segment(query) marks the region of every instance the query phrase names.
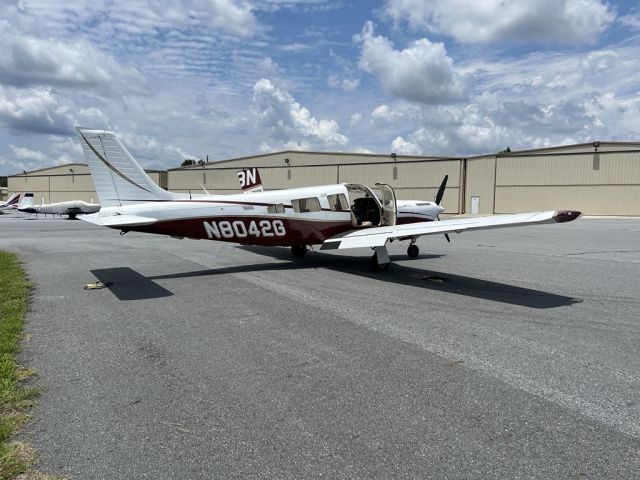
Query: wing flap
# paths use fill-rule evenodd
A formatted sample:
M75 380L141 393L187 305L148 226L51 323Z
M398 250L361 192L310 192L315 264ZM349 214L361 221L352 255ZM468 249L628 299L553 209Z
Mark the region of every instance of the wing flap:
M563 223L577 219L582 213L574 211L548 211L544 212L537 212L479 217L458 218L433 222L422 222L410 224L398 225L391 227L377 227L352 231L327 239L322 245L321 250L336 249L342 249L384 246L387 241L400 238L416 238L421 236L454 232L459 233L468 230L478 230L549 223Z
M111 215L107 216L96 213L95 214L85 215L78 217L83 220L98 225L113 228L122 228L149 225L156 223L158 220L154 218L126 214L120 215Z

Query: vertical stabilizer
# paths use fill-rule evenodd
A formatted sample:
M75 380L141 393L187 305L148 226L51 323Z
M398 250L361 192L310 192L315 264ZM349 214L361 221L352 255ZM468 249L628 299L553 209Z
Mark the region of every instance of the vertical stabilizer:
M20 200L20 193L13 193L5 203L1 204L0 205L2 207L10 207L18 204Z
M262 192L263 190L260 174L258 168L252 167L254 168L246 168L238 171L237 174L240 184L243 193L247 193Z
M17 207L20 208L32 207L34 203L33 198L34 200L34 194L32 193L25 193L24 196Z
M134 204L144 202L170 200L174 198L174 194L166 191L153 182L119 140L113 132L76 127L93 180L100 203L104 207Z

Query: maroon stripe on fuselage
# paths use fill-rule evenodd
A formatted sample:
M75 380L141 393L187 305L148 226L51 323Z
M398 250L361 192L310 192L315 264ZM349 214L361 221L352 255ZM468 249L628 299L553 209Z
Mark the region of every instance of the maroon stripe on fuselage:
M319 221L279 217L250 217L216 216L217 217L161 221L151 225L131 227L125 230L184 237L216 240L244 244L272 246L310 245L323 243L326 239L343 232L354 229L350 221ZM229 231L227 224L233 225L239 222L245 227L236 228L232 235L222 236L223 230ZM206 222L215 226L217 231L221 233L220 237L207 235ZM280 236L275 234L276 227L275 221L281 221L285 233ZM241 235L237 234L239 229Z

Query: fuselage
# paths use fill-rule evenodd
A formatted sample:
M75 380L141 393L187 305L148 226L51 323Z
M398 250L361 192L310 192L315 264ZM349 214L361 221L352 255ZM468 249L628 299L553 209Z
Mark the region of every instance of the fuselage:
M66 201L62 202L58 202L49 204L37 205L30 205L18 208L19 211L26 213L53 214L68 215L86 214L98 212L100 209L100 204L93 204L82 201Z
M371 190L361 185L345 184L330 185L232 195L174 195L174 199L102 208L98 217L127 215L158 220L150 225L138 225L120 229L199 239L206 239L256 245L277 245L284 246L321 244L328 238L354 229L397 224L431 221L444 209L432 202L404 200L395 201L397 214L390 214L382 208L384 202ZM354 212L356 203L371 207L361 216Z

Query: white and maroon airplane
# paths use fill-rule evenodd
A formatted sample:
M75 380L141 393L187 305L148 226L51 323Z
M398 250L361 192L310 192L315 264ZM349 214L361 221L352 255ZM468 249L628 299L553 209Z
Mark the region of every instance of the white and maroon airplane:
M0 203L0 214L7 212L12 212L17 210L20 199L21 193L14 193L6 202Z
M132 231L168 235L179 238L206 239L244 244L291 247L293 256L303 256L310 245L321 245L321 250L369 247L375 251L371 259L372 268L377 271L386 270L391 263L385 246L392 241L409 241L407 253L411 258L419 255L416 238L427 235L457 233L464 231L548 223L562 223L577 219L581 212L564 210L468 218L459 218L437 221L444 208L440 205L446 184L445 178L433 202L396 200L392 186L380 183L371 188L360 184L339 184L260 192L258 172L250 168L239 175L244 193L227 195L197 195L165 191L153 182L112 132L76 127L102 208L99 213L81 216L82 220L118 230L123 234Z

